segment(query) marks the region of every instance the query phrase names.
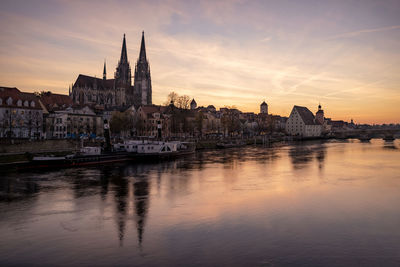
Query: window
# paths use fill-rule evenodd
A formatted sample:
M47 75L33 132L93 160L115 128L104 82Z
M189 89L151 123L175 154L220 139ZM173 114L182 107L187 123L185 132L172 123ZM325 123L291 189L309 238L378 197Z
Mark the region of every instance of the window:
M17 101L17 106L22 106L22 101L20 100Z
M2 105L2 99L0 97L0 105Z
M7 102L8 105L12 105L12 101L13 101L11 97L9 97L6 102Z
M27 107L29 106L28 100L27 102L25 99L24 104L24 106Z
M31 101L31 107L35 107L35 102L33 101Z

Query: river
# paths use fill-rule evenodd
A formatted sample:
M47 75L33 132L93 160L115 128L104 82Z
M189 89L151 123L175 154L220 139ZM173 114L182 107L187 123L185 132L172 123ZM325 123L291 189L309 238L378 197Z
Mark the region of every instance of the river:
M386 143L382 140L374 139L367 143L362 143L357 140L341 141L314 141L271 147L250 147L198 152L193 156L168 162L141 164L118 164L98 167L0 174L0 266L239 266L400 266L400 142Z

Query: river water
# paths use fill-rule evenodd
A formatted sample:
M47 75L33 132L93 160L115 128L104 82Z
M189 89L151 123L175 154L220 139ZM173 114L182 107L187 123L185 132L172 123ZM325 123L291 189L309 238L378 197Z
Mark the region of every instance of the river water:
M350 141L308 142L271 147L251 147L199 152L188 158L159 163L111 165L91 168L78 168L41 172L0 174L0 266L7 266L218 266L400 266L400 142L388 143L378 139L364 144L355 139Z

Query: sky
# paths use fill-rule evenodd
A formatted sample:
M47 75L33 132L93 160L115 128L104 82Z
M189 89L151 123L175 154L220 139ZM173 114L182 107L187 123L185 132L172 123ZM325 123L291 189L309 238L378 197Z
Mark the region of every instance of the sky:
M329 1L303 0L249 1L245 0L179 1L140 1L116 0L112 1L42 0L0 0L0 85L14 87L27 92L49 90L55 93L67 94L69 87L80 74L102 77L103 64L106 59L108 78L112 78L120 55L123 34L126 34L128 57L133 69L139 53L141 33L145 32L147 55L151 69L154 104L163 104L171 91L194 98L199 105L234 106L245 112L259 112L259 106L264 99L268 104L270 113L285 116L289 115L293 105L305 106L315 113L320 102L327 118L348 120L353 118L356 123L400 123L400 1L344 0Z

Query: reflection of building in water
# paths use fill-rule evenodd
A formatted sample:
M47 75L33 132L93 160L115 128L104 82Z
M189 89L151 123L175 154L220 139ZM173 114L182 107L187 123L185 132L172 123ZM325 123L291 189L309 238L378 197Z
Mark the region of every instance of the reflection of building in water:
M28 198L31 198L36 196L40 189L40 187L37 183L37 180L25 179L14 179L18 177L9 177L0 179L0 202L9 202L21 200Z
M147 177L143 178L141 178L137 180L133 183L134 197L134 205L135 209L136 221L138 236L138 240L140 245L141 245L143 238L144 229L147 213L149 206L149 183L147 179Z
M326 147L323 145L322 145L317 149L316 154L316 158L318 162L318 165L319 169L322 169L323 167L326 155Z
M291 159L292 164L295 169L300 169L309 166L309 162L310 164L314 158L315 158L318 163L319 170L320 169L322 169L326 155L326 148L323 144L317 145L313 145L309 144L311 145L296 145L292 147L289 151L289 155Z

